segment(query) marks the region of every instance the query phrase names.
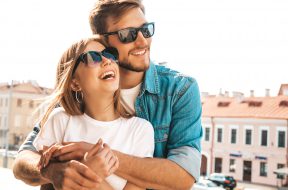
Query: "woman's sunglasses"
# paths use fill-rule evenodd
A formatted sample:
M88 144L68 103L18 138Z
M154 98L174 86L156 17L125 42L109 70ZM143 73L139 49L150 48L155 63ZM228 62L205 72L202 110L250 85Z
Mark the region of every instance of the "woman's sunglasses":
M87 65L92 67L97 65L103 61L102 56L108 59L110 59L114 61L115 62L117 62L118 58L118 52L116 48L111 47L107 47L107 48L100 52L94 51L90 51L80 54L80 55L77 59L74 67L72 73L73 76L80 62L82 62Z
M155 29L154 22L150 22L152 23L146 23L140 27L138 28L126 28L118 31L105 33L101 34L104 35L106 37L110 35L112 35L117 34L119 39L122 43L129 43L135 41L137 38L138 33L140 30L142 34L145 38L149 38L153 36L154 34Z

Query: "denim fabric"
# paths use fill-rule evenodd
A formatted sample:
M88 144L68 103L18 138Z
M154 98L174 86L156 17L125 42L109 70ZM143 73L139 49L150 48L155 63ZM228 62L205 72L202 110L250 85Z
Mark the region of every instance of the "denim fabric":
M155 65L151 63L149 68L146 72L144 81L141 87L140 93L137 98L135 104L136 115L151 122L154 128L155 135L155 148L154 157L167 158L181 166L197 180L198 180L200 174L201 156L201 146L200 141L202 136L201 117L202 110L198 85L195 79L183 75L178 72L162 66ZM19 151L24 149L35 150L32 143L39 130L39 126L35 126L34 130L28 136Z
M183 75L178 72L162 66L155 65L152 63L146 72L144 82L141 88L140 93L136 100L135 105L136 115L151 122L154 128L155 142L155 146L154 157L158 157L167 158L175 162L189 172L197 181L200 175L201 157L201 140L202 134L201 117L202 109L198 85L195 79Z

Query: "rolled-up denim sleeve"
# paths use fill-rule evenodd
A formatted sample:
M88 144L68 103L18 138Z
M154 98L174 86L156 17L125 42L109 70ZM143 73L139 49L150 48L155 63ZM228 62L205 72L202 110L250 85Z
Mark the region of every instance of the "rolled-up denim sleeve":
M175 162L183 168L194 177L196 181L198 180L200 175L201 159L201 146L202 128L201 121L202 107L198 85L195 79L189 78L185 78L185 80L179 88L177 95L174 96L173 102L172 113L173 113L172 118L167 146L168 151L167 156L168 159Z
M197 182L200 176L201 158L201 153L197 150L194 148L188 146L184 146L182 147L178 147L180 148L170 150L168 155L168 159L176 163L186 170L189 173L193 176Z
M40 130L40 128L39 124L36 124L33 129L28 135L23 143L20 147L18 151L19 152L23 150L29 150L37 152L36 148L34 147L33 142L35 139Z

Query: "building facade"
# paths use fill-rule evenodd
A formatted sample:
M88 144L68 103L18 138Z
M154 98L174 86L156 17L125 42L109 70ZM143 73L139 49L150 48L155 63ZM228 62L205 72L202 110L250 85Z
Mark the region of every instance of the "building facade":
M41 87L36 83L32 81L19 83L14 81L12 85L10 84L1 84L0 87L0 144L1 148L5 148L6 145L9 144L9 149L18 149L24 140L27 135L32 129L37 119L43 111L43 109L38 109L40 105L51 92L51 89Z
M202 120L204 134L202 141L202 164L201 171L202 175L208 175L215 172L228 174L241 181L248 181L261 184L277 186L281 186L287 182L287 178L282 176L278 176L272 172L279 168L288 167L288 141L287 137L288 129L288 96L283 95L279 95L275 97L270 97L268 92L266 97L245 97L241 96L230 97L224 96L220 97L212 96L203 97L202 100L203 111Z

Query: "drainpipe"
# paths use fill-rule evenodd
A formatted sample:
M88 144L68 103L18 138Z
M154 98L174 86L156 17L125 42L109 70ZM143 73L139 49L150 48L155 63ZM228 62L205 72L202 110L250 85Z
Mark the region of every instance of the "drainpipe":
M211 157L210 164L210 174L213 173L213 163L214 157L213 153L214 147L214 138L215 134L214 136L215 128L214 117L211 117L211 123L212 127L211 132L212 132L211 136L212 134L211 143L210 156L211 154L210 159ZM288 120L286 121L288 122ZM288 125L288 123L286 124Z
M288 131L288 119L286 120L287 122L286 121L287 126L286 137L286 141L287 141L286 145L287 147L288 145L288 133L287 135ZM288 148L286 147L286 167L288 167ZM286 174L286 183L288 186L288 177Z

